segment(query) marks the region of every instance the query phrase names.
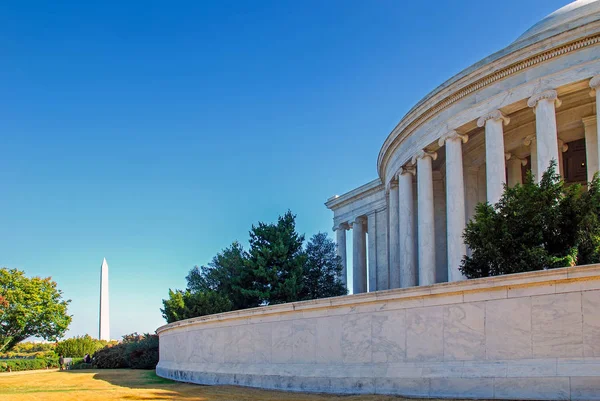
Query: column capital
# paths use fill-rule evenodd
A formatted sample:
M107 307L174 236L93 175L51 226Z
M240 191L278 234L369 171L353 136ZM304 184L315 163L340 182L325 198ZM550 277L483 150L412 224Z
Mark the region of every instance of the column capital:
M543 92L532 95L528 100L527 105L535 110L535 106L536 107L540 100L545 100L554 101L555 107L559 108L562 103L558 97L556 90L548 90Z
M523 140L523 145L528 147L537 140L535 134L527 136Z
M506 116L499 110L495 110L481 117L477 120L477 123L478 127L484 127L487 121L490 120L502 120L503 124L504 125L508 125L510 121L510 118Z
M584 117L582 120L584 127L596 126L597 118L596 116L587 116L589 117Z
M561 151L563 153L567 151L569 147L562 139L558 139L558 146Z
M444 145L446 141L451 140L459 139L462 140L462 143L466 143L468 140L468 135L459 133L454 130L452 130L445 134L438 140L438 144L440 147Z
M527 159L522 159L517 156L517 155L509 153L506 153L505 156L507 161L509 160L516 161L521 162L519 163L523 166L526 166L527 164Z
M355 225L360 225L364 226L367 220L365 216L359 216L358 218L357 216L353 222L350 222L350 225L353 229Z
M419 159L423 159L429 157L433 160L437 160L437 152L433 152L422 149L414 155L412 159L411 164L416 164L417 160Z
M398 173L398 175L412 174L414 176L416 173L415 167L413 166L406 165L406 166L401 167Z
M591 91L589 93L590 97L595 97L596 95L596 91L599 90L600 90L600 75L595 75L597 76L592 77L590 81L589 80L589 85L591 89Z
M336 226L335 225L333 229L334 231L343 230L349 230L350 228L350 224L349 226L348 222L345 222L341 223Z

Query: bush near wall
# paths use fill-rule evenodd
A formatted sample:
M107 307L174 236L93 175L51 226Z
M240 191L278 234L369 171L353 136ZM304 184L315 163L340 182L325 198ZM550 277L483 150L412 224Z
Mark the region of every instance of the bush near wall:
M524 184L505 189L503 196L496 205L485 203L477 205L475 217L468 223L464 233L465 242L471 250L471 256L464 256L461 271L469 278L474 278L596 263L600 263L600 178L597 173L586 191L581 185L566 185L556 172L556 163L553 161L550 167L543 175L539 184L534 181L534 177L529 173Z
M158 352L159 340L157 335L146 334L142 335L134 333L123 337L123 342L115 345L109 345L94 354L92 364L94 368L109 369L121 368L144 369L154 369L158 362Z

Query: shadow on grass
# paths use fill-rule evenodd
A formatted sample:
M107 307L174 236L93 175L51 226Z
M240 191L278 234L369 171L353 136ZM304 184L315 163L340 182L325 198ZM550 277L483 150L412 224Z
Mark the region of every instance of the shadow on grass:
M68 370L60 373L76 374L94 373L93 379L106 382L114 386L122 387L132 389L145 390L144 394L128 395L122 395L120 399L131 400L205 400L205 398L193 393L189 388L184 388L189 385L158 377L154 370L109 369L104 370L90 369L81 369L79 370ZM182 392L182 387L189 391Z

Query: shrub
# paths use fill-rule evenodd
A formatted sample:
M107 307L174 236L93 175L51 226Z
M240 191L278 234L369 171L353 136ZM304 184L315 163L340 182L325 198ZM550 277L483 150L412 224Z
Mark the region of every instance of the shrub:
M505 189L503 196L495 206L487 203L477 205L475 217L468 223L464 233L465 242L472 251L472 255L464 258L460 270L469 278L482 277L594 263L600 262L600 177L596 175L590 185L588 191L584 191L580 185L565 186L563 181L555 171L556 162L553 162L538 184L534 182L533 177L530 173L524 184Z
M141 335L134 333L129 335L123 336L123 342L115 345L109 345L98 351L93 355L93 360L92 364L94 368L109 369L122 368L145 369L154 369L158 362L158 349L159 343L158 336L149 334Z
M126 343L126 355L130 368L137 369L154 369L158 363L159 355L159 339L157 335L146 334L143 338L138 341Z
M128 367L126 362L125 353L126 346L122 343L119 344L106 346L106 347L102 349L97 351L93 356L93 360L92 364L94 368L107 369L125 368Z
M65 357L83 357L87 354L91 355L95 352L103 348L107 345L106 341L95 339L88 335L77 337L64 340L60 342L56 345L55 352L58 356L62 354Z
M58 368L58 358L39 358L37 359L16 359L4 360L0 362L0 372L15 371L19 371L34 370L50 368Z

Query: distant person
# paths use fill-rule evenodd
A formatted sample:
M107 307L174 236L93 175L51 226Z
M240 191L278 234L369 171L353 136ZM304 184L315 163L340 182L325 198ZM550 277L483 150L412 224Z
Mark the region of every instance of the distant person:
M64 367L64 361L65 363L64 358L62 354L60 355L59 356L59 370L61 371L65 370Z

